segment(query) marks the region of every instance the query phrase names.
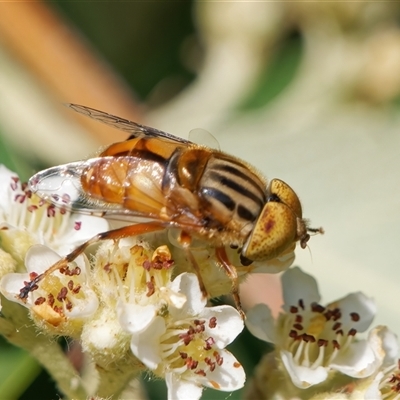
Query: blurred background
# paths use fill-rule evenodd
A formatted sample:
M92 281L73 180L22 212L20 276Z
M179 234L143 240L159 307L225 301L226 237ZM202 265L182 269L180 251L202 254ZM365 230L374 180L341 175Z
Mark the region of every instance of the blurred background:
M278 177L291 185L301 198L305 215L315 227L323 226L327 234L311 238L307 250L298 249L296 263L317 278L325 303L359 290L376 299L379 311L375 323L388 325L395 332L400 332L400 314L396 308L400 279L399 245L400 232L400 4L395 2L194 2L75 2L71 1L33 2L14 2L0 3L0 161L26 180L39 169L88 157L100 146L125 139L127 135L75 114L62 104L72 102L92 107L185 137L192 128L204 128L213 134L224 151L249 161L268 178ZM2 342L0 350L0 391L8 399L57 398L57 392L48 376L25 354ZM263 301L279 311L281 297L278 276L251 277L242 288L245 307ZM232 350L250 375L265 346L244 332ZM150 399L164 398L164 383L151 381L145 375L142 380ZM204 391L204 399L226 398L229 394ZM239 392L231 394L230 399L240 399Z

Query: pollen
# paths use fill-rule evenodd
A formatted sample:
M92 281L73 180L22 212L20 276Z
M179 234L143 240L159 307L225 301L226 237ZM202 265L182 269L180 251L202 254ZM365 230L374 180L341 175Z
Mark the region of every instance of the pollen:
M384 375L380 382L379 386L379 390L383 399L398 399L400 395L400 360L397 362L390 366L384 371Z
M163 343L165 358L169 360L171 365L174 370L183 372L184 370L189 371L199 376L206 377L207 375L223 365L224 360L215 344L215 338L206 333L206 326L213 330L217 325L217 317L212 317L209 319L195 319L190 321L186 321L185 327L182 326L182 321L178 322L170 327L164 335L165 339Z
M297 362L301 365L315 367L328 364L336 357L339 351L342 351L348 347L354 339L357 331L353 326L344 327L342 320L342 310L336 306L333 308L326 308L316 303L306 306L302 300L299 300L298 304L290 306L290 313L285 316L288 329L288 336L286 341L286 345L292 353ZM358 322L361 317L355 311L349 314L351 321Z
M75 281L81 272L80 268L76 266L72 268L66 267L60 270L58 275L49 275L44 278L37 287L34 293L37 296L32 307L32 311L37 318L55 327L68 320L68 315L74 307L74 299L82 299L84 295L81 291L81 284Z

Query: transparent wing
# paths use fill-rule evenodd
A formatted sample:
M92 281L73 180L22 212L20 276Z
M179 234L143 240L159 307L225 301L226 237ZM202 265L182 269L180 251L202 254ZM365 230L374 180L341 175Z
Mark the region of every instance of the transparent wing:
M88 117L126 132L130 133L132 139L133 138L142 136L159 137L180 143L190 144L191 142L187 140L162 131L154 128L139 124L135 122L119 117L85 106L70 103L66 105L73 110Z
M30 178L28 184L31 191L36 194L42 199L54 205L59 208L80 213L105 217L118 220L119 219L125 220L131 217L144 216L141 214L124 208L117 204L113 204L91 199L85 193L81 186L80 178L84 169L88 168L92 164L97 162L99 158L93 158L85 161L79 161L53 167L39 172Z
M194 128L196 129L192 129L189 133L189 140L194 143L198 144L211 148L211 149L220 150L220 146L218 141L217 140L211 133L206 130L199 128Z

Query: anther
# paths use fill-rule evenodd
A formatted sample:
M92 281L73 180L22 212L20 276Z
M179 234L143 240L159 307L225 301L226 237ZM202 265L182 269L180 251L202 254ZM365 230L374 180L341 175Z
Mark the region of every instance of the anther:
M53 294L49 293L48 296L48 302L51 307L53 307L55 301L54 296Z
M72 292L75 294L78 294L79 293L81 289L81 285L76 286L73 290L72 288Z
M340 322L336 322L333 326L332 329L335 331L339 329L342 325Z
M152 266L152 262L148 260L146 260L142 263L144 264L142 265L145 270L148 271L150 270Z
M338 341L336 340L332 340L332 342L334 349L338 349L338 351L341 347Z
M205 350L210 350L215 343L215 340L211 337L210 337L205 340L206 345L204 347Z
M322 313L325 311L325 307L324 307L321 305L315 302L311 304L311 309L313 312Z
M201 369L194 372L194 373L198 375L200 375L204 377L206 376L206 372L203 370Z
M360 319L360 315L358 313L354 312L353 312L349 314L351 315L350 316L353 322L358 322Z
M50 217L54 217L56 213L56 210L54 205L49 205L47 209L47 216Z
M215 328L217 325L217 318L215 317L211 317L213 318L210 318L208 326L210 326L208 327L212 329Z
M293 330L292 329L289 333L289 337L295 339L299 338L298 337L297 331Z
M348 335L349 336L355 336L357 332L358 331L354 328L353 328L349 330Z
M65 300L68 293L68 291L67 287L62 287L60 291L57 296L57 300L60 301L61 301Z
M37 298L34 304L36 305L40 305L44 303L46 300L44 297L41 297Z
M293 326L296 330L300 331L304 329L302 325L300 324L294 324Z
M324 339L319 339L317 343L318 346L321 347L326 347L328 345L328 341Z
M147 298L148 297L152 296L155 292L155 281L153 276L151 276L151 280L147 282L146 283L147 288L148 290L146 294Z

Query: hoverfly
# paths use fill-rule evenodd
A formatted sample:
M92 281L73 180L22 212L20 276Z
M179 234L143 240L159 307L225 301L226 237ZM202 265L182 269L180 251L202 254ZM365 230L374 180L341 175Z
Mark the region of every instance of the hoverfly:
M180 240L189 253L189 260L195 264L194 258L190 256L190 242L194 239L204 240L215 252L215 256L232 280L232 291L237 307L241 311L236 270L227 257L226 247L238 248L243 266L253 262L276 258L299 241L302 248L305 248L311 233L323 233L322 228L310 228L303 216L300 202L294 191L283 181L275 178L267 184L252 166L241 160L217 150L202 146L161 131L81 105L70 104L69 107L77 112L130 133L130 137L125 141L112 144L100 153L97 157L50 168L34 175L29 181L30 189L44 199L57 206L80 212L98 215L116 219L145 218L145 222L138 222L99 234L81 245L44 273L34 278L21 289L20 297L25 299L43 277L72 261L90 245L102 239L115 239L173 228L178 228L181 232ZM207 293L198 273L203 292Z

